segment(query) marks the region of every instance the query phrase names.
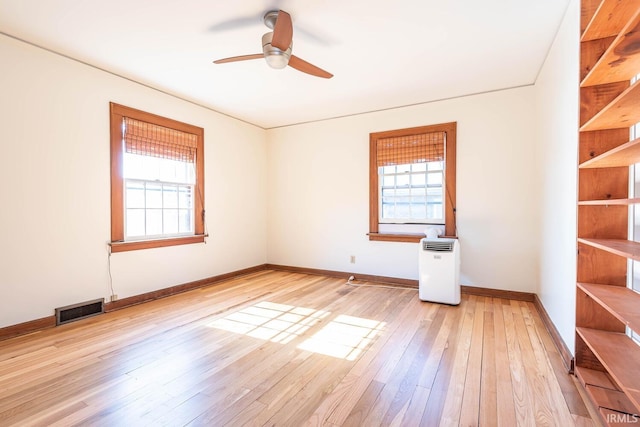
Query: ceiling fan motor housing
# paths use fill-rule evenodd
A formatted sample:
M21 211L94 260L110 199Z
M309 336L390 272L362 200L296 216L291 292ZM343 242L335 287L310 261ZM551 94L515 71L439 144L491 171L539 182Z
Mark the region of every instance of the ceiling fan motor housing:
M288 49L284 51L280 49L275 47L271 44L273 35L273 31L263 34L262 39L263 53L267 63L272 68L276 69L280 69L284 68L288 65L291 54L292 48L292 44L289 45Z

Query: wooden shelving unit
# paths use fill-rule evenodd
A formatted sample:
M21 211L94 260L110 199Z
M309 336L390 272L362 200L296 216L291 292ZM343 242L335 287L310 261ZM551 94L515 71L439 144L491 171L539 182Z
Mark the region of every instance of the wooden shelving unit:
M640 138L637 138L632 141L626 143L612 149L602 154L580 164L580 169L593 168L602 168L627 166L631 163L632 164L640 162Z
M578 283L578 288L584 292L607 310L619 320L634 330L640 330L640 310L638 310L639 295L635 292L625 287L595 284Z
M626 333L630 330L640 334L640 294L627 288L628 260L640 261L640 243L628 239L630 225L629 206L640 203L640 198L630 197L630 166L640 162L640 139L630 140L630 128L640 121L640 80L632 85L630 80L640 72L640 0L581 0L580 117L580 143L578 173L578 246L577 267L575 372L588 397L597 408L605 425L621 425L620 420L634 420L640 413L640 346Z
M581 383L583 384L588 396L595 402L599 402L599 413L606 419L612 419L611 415L607 418L607 414L616 413L630 414L635 415L635 405L629 399L626 394L619 389L612 378L607 374L600 371L593 370L586 368L576 367L576 375ZM630 422L635 418L629 417Z
M633 403L636 408L640 408L640 365L628 363L629 360L638 360L640 357L640 347L628 338L628 336L622 333L616 333L578 327L577 332L588 345L607 370L608 374L612 377L615 382Z
M610 37L618 35L637 11L640 6L640 0L626 0L622 1L582 1L582 17L583 29L581 39L582 42Z
M597 200L593 200L579 201L578 204L580 206L594 206L592 205L608 206L625 205L640 204L640 198L631 198L629 199L615 199Z
M581 126L580 131L590 131L611 129L629 127L640 121L640 112L637 107L640 102L640 80L633 85L618 95L615 99L600 110L591 119Z
M637 7L635 16L630 20L596 63L580 84L581 87L629 80L637 74L637 70L640 69L640 57L630 56L626 53L638 48L633 45L638 43L638 39L628 35L629 33L640 31L640 15L638 12L640 6L635 6Z
M613 239L608 239L578 238L578 242L592 246L601 250L609 252L620 256L638 260L640 261L640 243L633 241Z

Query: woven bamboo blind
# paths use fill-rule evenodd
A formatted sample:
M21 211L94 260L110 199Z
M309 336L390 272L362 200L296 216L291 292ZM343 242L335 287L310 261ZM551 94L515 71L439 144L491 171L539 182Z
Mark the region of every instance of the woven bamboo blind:
M445 132L430 132L426 133L406 136L385 138L378 139L376 146L377 148L377 167L396 165L440 161L444 161Z
M195 163L197 146L197 135L188 133L165 127L125 117L124 118L124 135L125 151L129 153L175 160L186 162Z

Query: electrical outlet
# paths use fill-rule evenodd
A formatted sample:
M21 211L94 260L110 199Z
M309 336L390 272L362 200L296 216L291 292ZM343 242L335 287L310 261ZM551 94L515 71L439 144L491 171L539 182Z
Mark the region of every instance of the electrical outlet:
M118 300L118 296L117 294L113 294L112 296L111 294L110 301L113 302L114 302Z
M354 264L356 263L356 259L355 255L351 255L350 258L350 263Z

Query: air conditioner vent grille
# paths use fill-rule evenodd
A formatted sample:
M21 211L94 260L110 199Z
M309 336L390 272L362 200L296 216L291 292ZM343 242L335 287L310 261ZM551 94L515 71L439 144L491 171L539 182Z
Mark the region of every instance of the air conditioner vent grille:
M454 241L448 240L444 240L440 241L436 240L423 240L423 250L427 251L446 252L452 252L454 245Z

